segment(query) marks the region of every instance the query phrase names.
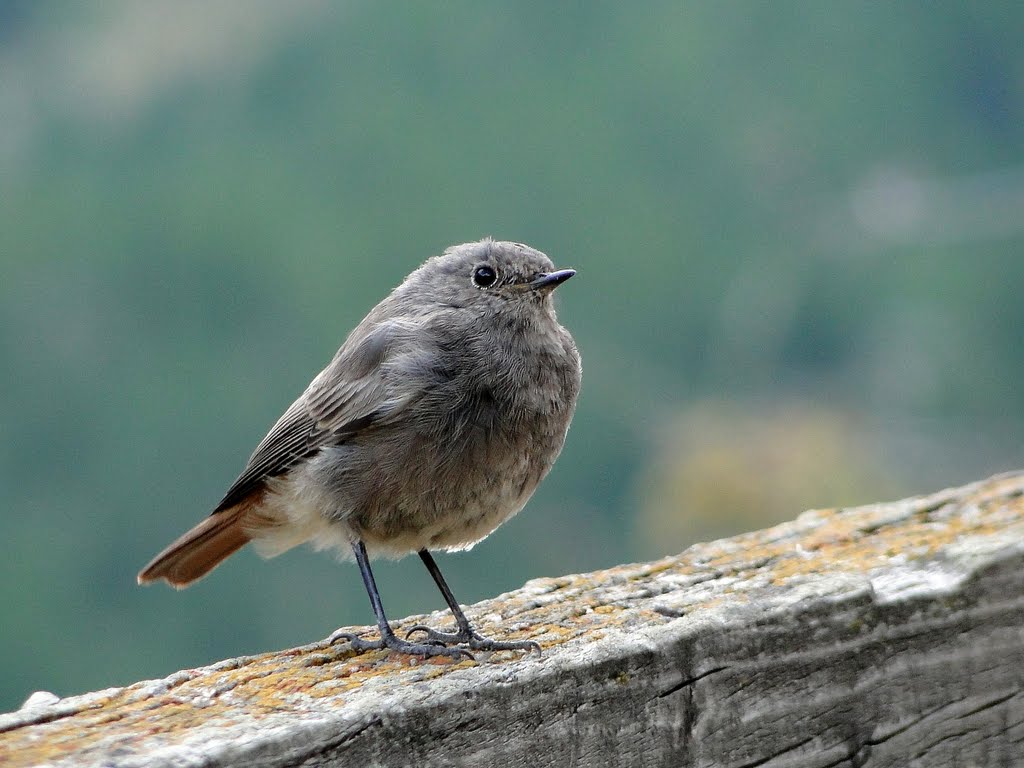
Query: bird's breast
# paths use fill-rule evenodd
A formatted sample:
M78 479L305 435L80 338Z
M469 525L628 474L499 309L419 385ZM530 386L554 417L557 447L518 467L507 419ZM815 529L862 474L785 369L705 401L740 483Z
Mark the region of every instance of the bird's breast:
M493 344L486 351L463 345L467 360L460 354L434 356L432 365L416 365L416 372L430 372L419 388L419 395L388 424L363 432L347 444L332 448L316 459L332 496L323 514L365 541L370 550L395 556L420 549L465 549L483 538L524 506L561 451L579 386L578 360L549 343L530 343L518 338L508 345Z

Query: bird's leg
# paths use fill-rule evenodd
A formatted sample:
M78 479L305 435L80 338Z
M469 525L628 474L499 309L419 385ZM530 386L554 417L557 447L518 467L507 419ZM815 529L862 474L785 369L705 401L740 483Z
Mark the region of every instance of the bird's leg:
M427 642L447 644L465 643L473 650L493 651L498 650L535 650L540 653L540 645L534 641L499 641L484 637L473 629L446 582L431 554L424 548L418 554L441 592L457 623L457 631L452 633L442 632L423 625L418 625L409 630L407 638L416 632L425 632Z
M379 640L369 641L348 632L337 631L328 638L329 644L346 638L351 644L353 649L359 652L384 648L401 653L422 656L447 656L455 658L473 658L469 652L460 648L448 648L437 642L415 643L398 638L394 633L386 617L380 596L370 566L364 543L358 539L353 545L353 550L373 609L376 617L381 636Z

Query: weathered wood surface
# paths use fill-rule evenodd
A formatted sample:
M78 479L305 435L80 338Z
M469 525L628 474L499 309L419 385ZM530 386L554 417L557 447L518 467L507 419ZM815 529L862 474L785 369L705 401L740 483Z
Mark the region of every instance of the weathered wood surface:
M0 717L0 766L77 766L513 766L997 766L1024 765L1024 474L1014 474L920 498L845 510L813 511L776 528L693 547L677 557L587 574L532 581L519 590L469 608L486 633L538 640L545 649L542 657L503 653L475 662L419 661L316 644L275 654L235 659L157 680L66 699Z

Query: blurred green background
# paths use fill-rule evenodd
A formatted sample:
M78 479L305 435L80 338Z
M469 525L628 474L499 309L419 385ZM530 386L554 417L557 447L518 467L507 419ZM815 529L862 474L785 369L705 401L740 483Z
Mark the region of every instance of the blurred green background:
M561 461L524 512L472 552L439 559L464 604L518 586L525 580L675 553L692 542L786 520L807 507L856 504L922 492L1022 466L1024 282L1024 6L1014 3L455 3L114 1L89 4L0 1L0 399L0 710L12 709L37 688L69 695L243 654L309 642L344 624L373 621L357 570L303 548L266 563L245 550L187 592L135 586L135 574L151 555L205 515L238 473L255 444L369 308L425 258L449 245L489 235L528 242L580 273L559 295L561 320L575 333L585 361L583 394ZM394 617L441 608L441 600L416 558L376 566L386 606Z

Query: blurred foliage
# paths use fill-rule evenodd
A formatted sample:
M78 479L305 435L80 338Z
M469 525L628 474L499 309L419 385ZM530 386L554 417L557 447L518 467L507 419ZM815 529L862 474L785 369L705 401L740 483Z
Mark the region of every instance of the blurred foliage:
M1024 237L1024 10L1016 4L622 3L416 3L118 0L90 5L0 1L0 343L8 374L0 383L0 530L8 555L0 564L0 710L41 688L67 695L244 653L310 641L340 625L372 620L356 571L301 550L265 564L245 551L186 593L133 585L138 567L214 505L260 437L368 309L421 260L450 244L489 235L528 242L581 273L561 295L560 316L576 335L585 360L584 392L563 458L525 512L469 554L441 559L458 597L468 603L538 576L589 569L678 549L694 538L761 526L810 506L857 503L969 480L1021 464ZM394 616L441 607L440 599L416 562L378 566L385 603ZM714 528L687 519L710 514Z
M681 549L697 540L715 539L740 529L751 530L793 518L796 512L808 506L837 506L873 498L882 499L899 492L899 471L876 463L871 448L885 438L880 435L868 435L851 415L804 403L760 407L732 402L705 402L696 404L663 427L663 441L653 465L641 475L636 524L641 547L652 556Z

